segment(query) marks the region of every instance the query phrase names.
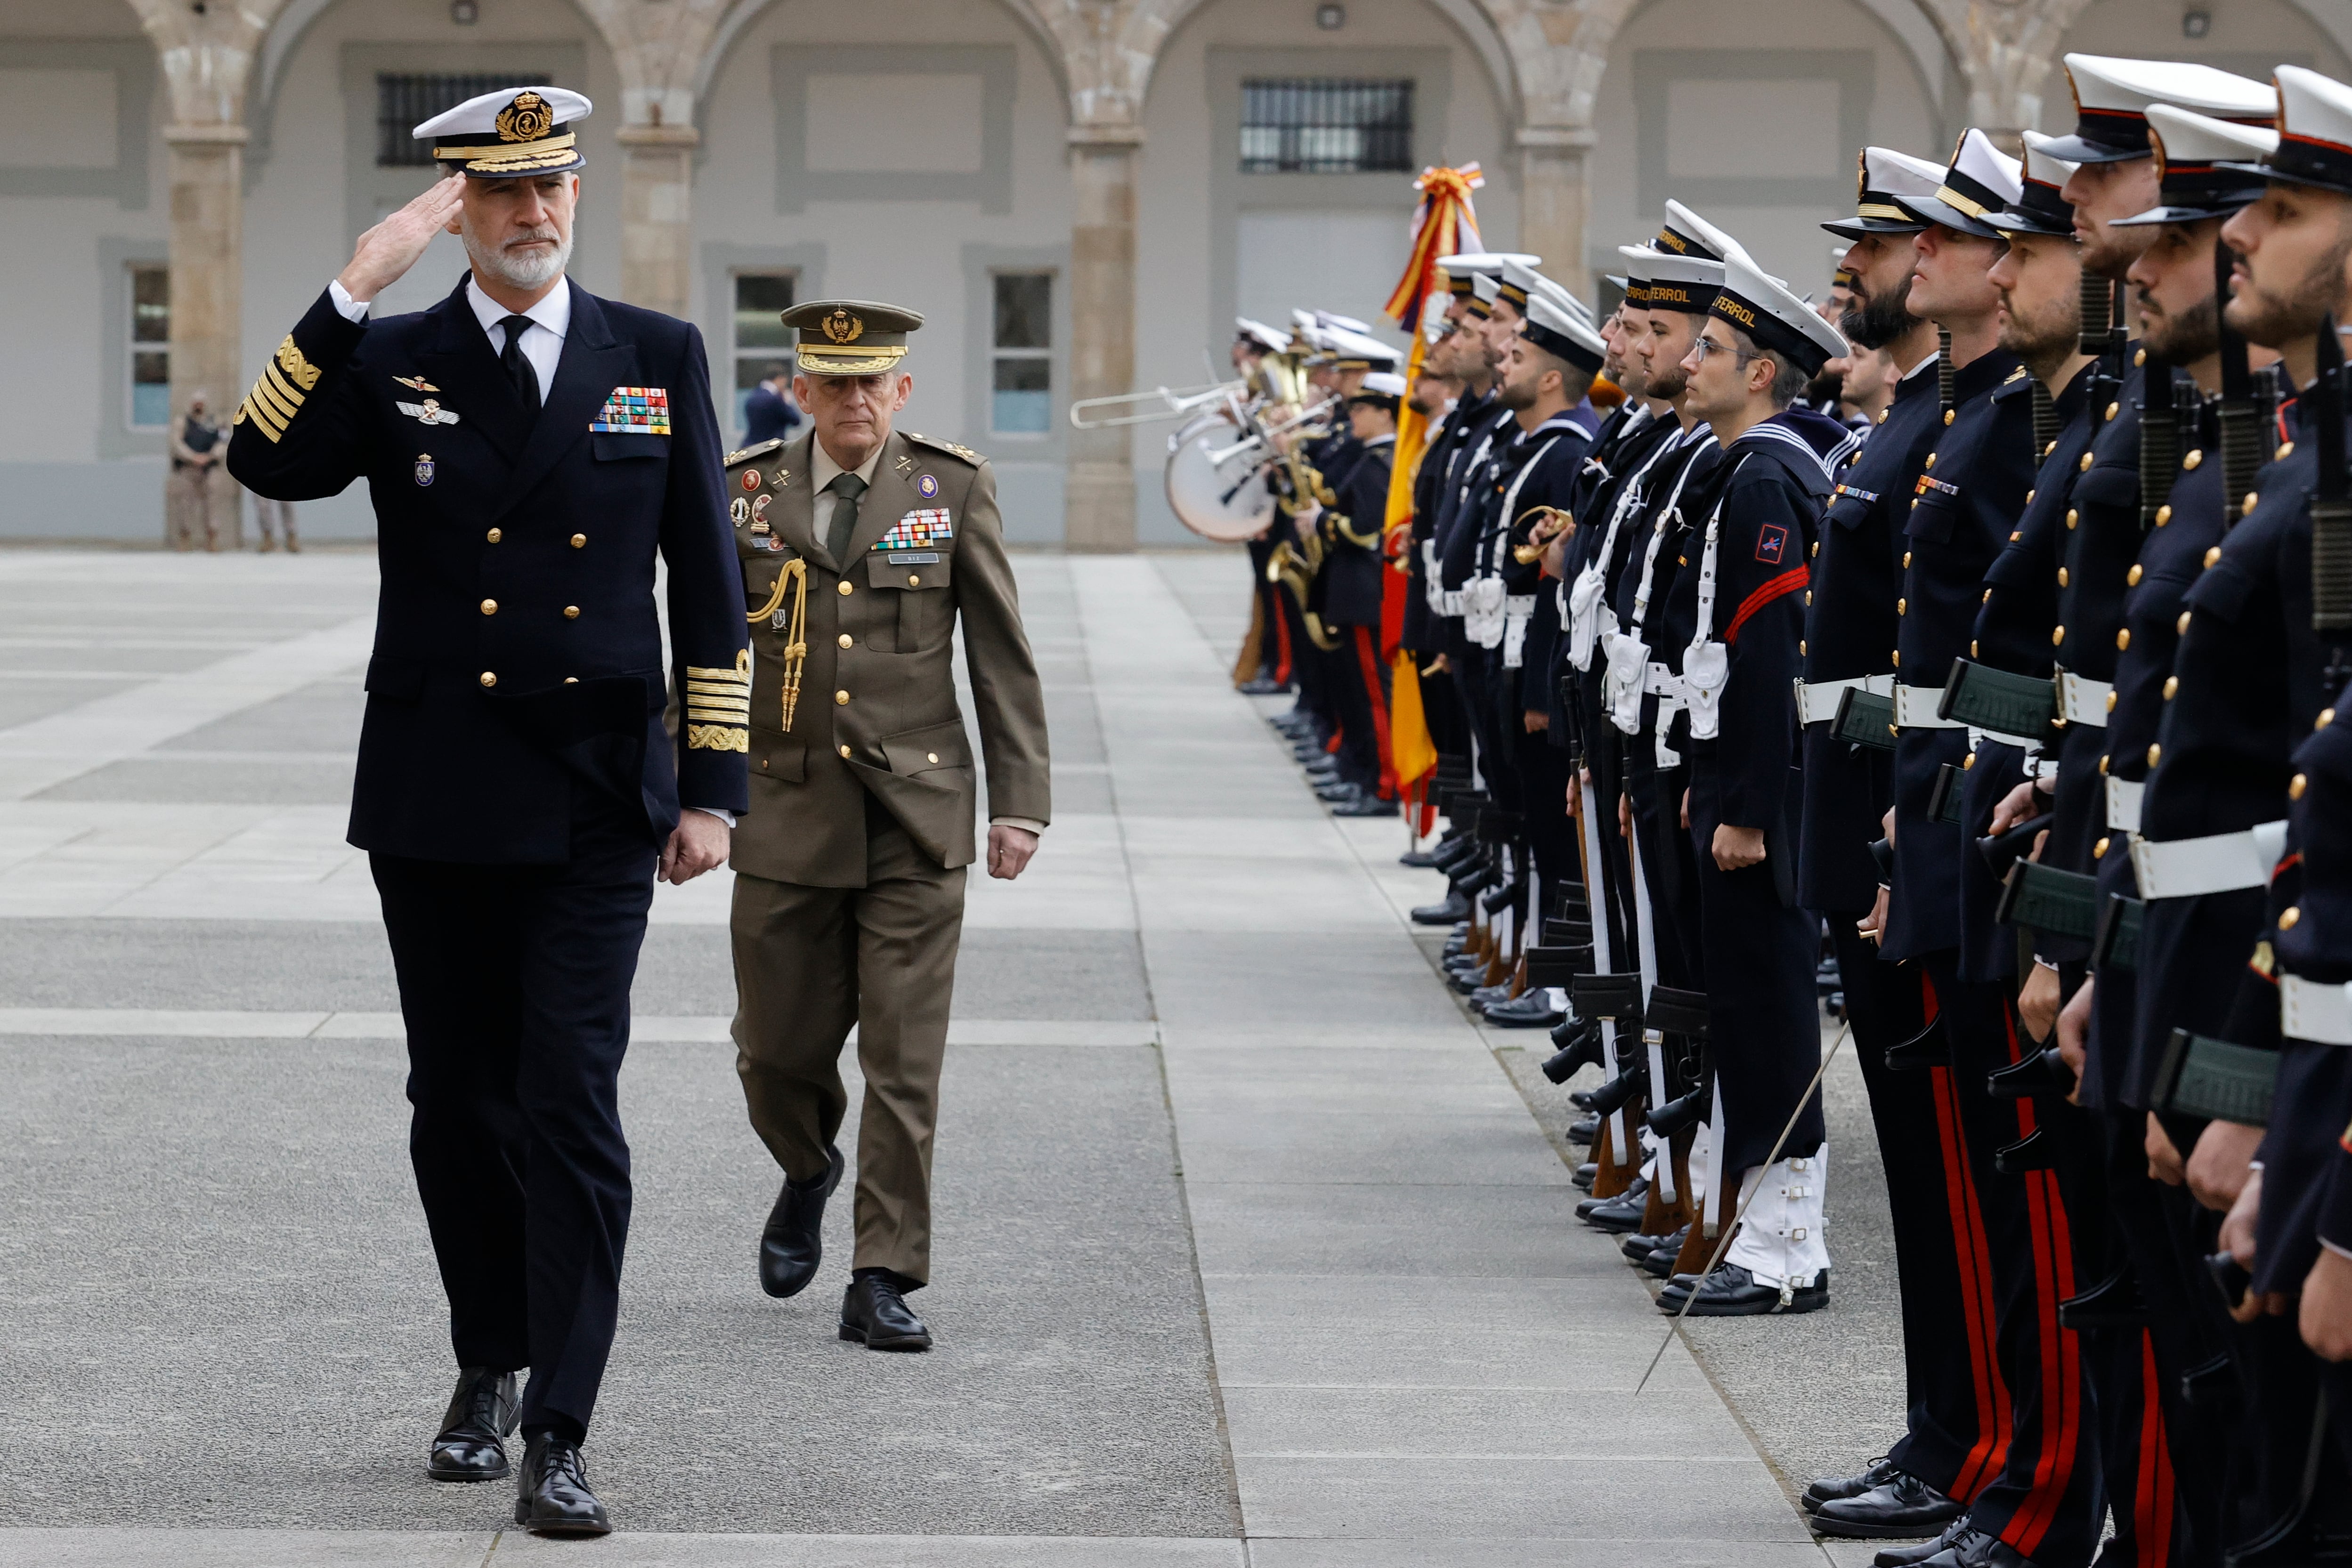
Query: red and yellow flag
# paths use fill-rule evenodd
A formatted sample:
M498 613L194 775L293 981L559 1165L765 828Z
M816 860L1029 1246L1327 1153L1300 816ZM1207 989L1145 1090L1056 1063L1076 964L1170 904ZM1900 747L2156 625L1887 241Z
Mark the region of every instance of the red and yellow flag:
M1436 766L1436 755L1420 703L1418 674L1413 653L1400 647L1406 591L1405 554L1410 550L1414 479L1428 438L1427 421L1408 405L1399 411L1397 441L1384 520L1384 549L1393 569L1384 576L1382 647L1393 668L1390 731L1391 766L1401 789L1411 796ZM1404 376L1408 392L1416 380L1427 341L1422 327L1433 293L1439 286L1438 257L1482 249L1472 195L1485 182L1475 162L1459 168L1427 167L1414 184L1422 195L1413 216L1411 258L1384 310L1412 339Z

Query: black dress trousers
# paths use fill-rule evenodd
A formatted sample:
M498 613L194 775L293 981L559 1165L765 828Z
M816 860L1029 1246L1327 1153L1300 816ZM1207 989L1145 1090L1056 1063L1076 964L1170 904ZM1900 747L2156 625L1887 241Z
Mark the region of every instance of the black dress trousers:
M629 1037L630 994L653 892L656 853L639 818L576 787L570 861L557 865L465 865L378 853L371 857L399 983L410 1051L411 1155L451 1313L453 1347L460 1365L532 1371L520 1410L520 1425L587 1427L614 1333L623 1253L631 1209L630 1156L619 1120L616 1081Z

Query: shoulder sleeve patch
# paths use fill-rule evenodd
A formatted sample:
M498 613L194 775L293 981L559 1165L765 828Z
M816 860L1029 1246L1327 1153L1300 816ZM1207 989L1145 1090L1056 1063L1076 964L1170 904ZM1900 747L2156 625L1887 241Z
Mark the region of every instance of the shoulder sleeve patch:
M782 438L773 438L745 448L728 453L722 460L722 466L730 468L781 449L786 444Z
M975 466L988 461L982 455L963 444L941 438L929 436L919 433L906 432L907 439L932 449L950 454Z

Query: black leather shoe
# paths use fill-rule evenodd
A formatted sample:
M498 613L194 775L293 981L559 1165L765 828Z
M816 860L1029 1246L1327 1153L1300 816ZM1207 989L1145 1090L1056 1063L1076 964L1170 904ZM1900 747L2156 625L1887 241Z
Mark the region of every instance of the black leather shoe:
M1784 1302L1782 1289L1759 1283L1743 1265L1725 1264L1692 1285L1661 1293L1660 1309L1681 1314L1683 1295L1692 1296L1686 1315L1694 1317L1790 1314L1811 1312L1827 1305L1829 1293L1827 1270L1822 1271L1813 1285L1790 1290Z
M929 1350L933 1343L923 1322L908 1307L895 1278L884 1270L857 1270L845 1295L838 1334L843 1341L864 1343L871 1350L915 1352Z
M541 1432L531 1437L527 1443L518 1500L514 1511L515 1522L538 1534L552 1536L596 1536L611 1532L609 1514L589 1487L579 1446L551 1433Z
M1636 1263L1643 1271L1661 1281L1666 1281L1675 1271L1686 1234L1686 1227Z
M786 1180L763 1229L758 1252L761 1288L772 1297L789 1298L804 1289L815 1276L821 1260L821 1225L825 1205L845 1173L845 1160L837 1147L828 1147L828 1169L817 1183L804 1189Z
M1313 791L1318 800L1329 804L1338 804L1354 800L1361 793L1357 784L1334 778L1332 782L1317 785Z
M1570 1124L1565 1134L1570 1141L1591 1145L1598 1136L1601 1120L1597 1114L1587 1113Z
M1335 804L1330 812L1334 817L1395 819L1399 813L1398 802L1380 798L1376 793L1361 791L1353 801Z
M1548 988L1534 988L1512 1000L1489 1006L1484 1013L1484 1020L1491 1027L1513 1029L1549 1029L1564 1019L1564 1013L1551 1005Z
M1809 1512L1820 1503L1832 1500L1856 1497L1904 1473L1885 1456L1876 1458L1862 1472L1848 1476L1819 1478L1810 1483L1799 1500Z
M513 1433L519 1413L518 1381L515 1372L471 1366L462 1370L440 1428L430 1448L427 1472L435 1480L469 1482L504 1479L511 1469L502 1438Z
M1581 1189L1589 1192L1597 1178L1598 1162L1588 1161L1580 1165L1571 1175L1571 1184Z
M1649 1254L1666 1242L1668 1239L1664 1236L1636 1232L1622 1235L1620 1239L1621 1251L1629 1261L1639 1262L1646 1260Z
M1469 995L1468 1004L1472 1011L1482 1016L1491 1009L1510 999L1512 981L1507 979L1493 985L1483 985L1473 988Z
M1893 1539L1923 1538L1937 1534L1962 1513L1964 1505L1907 1473L1896 1471L1890 1479L1858 1495L1824 1500L1812 1509L1812 1528L1822 1533L1853 1539Z
M1241 695L1272 695L1283 694L1290 689L1287 684L1276 680L1269 676L1261 675L1240 685L1236 689Z
M1605 1199L1588 1199L1577 1204L1577 1217L1596 1228L1611 1234L1625 1234L1637 1230L1647 1207L1649 1182L1638 1176L1622 1194Z
M1441 904L1413 908L1410 917L1412 924L1423 925L1447 925L1466 919L1469 914L1468 897L1458 889L1450 889L1446 897Z
M1932 1540L1914 1545L1883 1549L1874 1556L1874 1568L1915 1568L1937 1553L1969 1531L1964 1515L1946 1526L1943 1531Z
M2034 1568L2032 1561L1988 1531L1966 1528L1939 1551L1923 1561L1922 1568Z

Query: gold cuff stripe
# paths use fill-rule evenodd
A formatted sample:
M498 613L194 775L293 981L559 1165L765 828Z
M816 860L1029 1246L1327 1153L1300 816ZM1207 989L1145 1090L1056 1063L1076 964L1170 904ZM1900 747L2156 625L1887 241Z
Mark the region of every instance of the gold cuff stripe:
M508 162L572 148L576 140L576 132L520 143L488 143L467 146L436 144L432 152L436 159L477 162Z
M748 717L750 710L750 699L746 698L732 701L714 698L690 698L685 706L689 716L700 717L723 717L730 716Z
M286 427L285 423L271 410L250 395L242 407L252 415L257 425L275 443L282 437Z
M689 678L686 685L688 693L709 693L724 695L740 695L748 692L751 683L748 679L702 680Z
M266 364L260 381L266 382L289 409L299 409L305 399L305 393L288 382L273 361Z
M250 400L269 411L282 425L290 424L299 410L299 403L290 402L265 380L257 382L249 395Z
M688 726L688 744L689 748L745 753L749 750L749 728L716 725L692 725Z
M689 681L708 681L737 685L748 685L751 680L748 666L728 667L703 667L688 665L686 672Z
M319 368L310 362L289 334L282 341L275 352L276 361L300 388L306 392L314 388L320 375Z

